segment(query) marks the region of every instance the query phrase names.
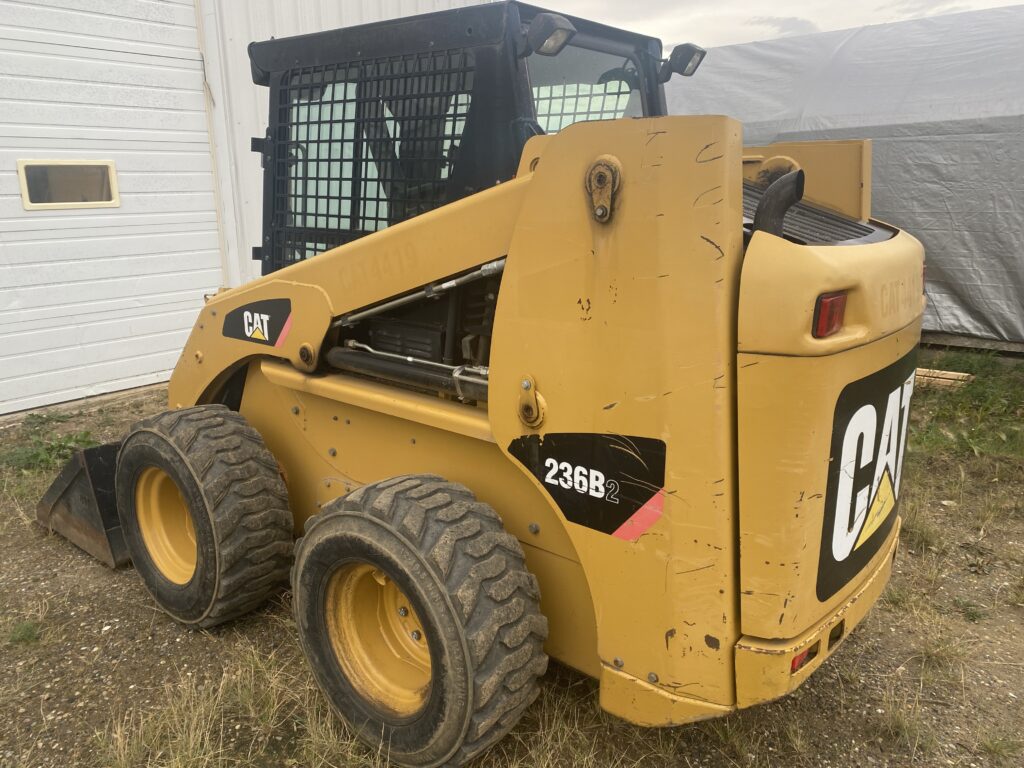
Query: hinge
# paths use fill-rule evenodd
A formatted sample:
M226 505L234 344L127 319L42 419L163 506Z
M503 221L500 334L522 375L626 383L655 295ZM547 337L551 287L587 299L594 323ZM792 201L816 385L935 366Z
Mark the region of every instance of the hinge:
M252 137L250 143L250 151L261 154L261 167L266 168L271 159L272 143L269 129L264 137Z
M585 181L585 186L591 201L593 217L597 222L604 224L610 221L613 213L615 199L621 183L621 165L616 157L609 155L602 155L595 159L588 170Z
M537 391L536 380L529 374L522 376L520 384L518 413L523 424L531 428L537 429L543 424L546 414L546 404L544 399Z

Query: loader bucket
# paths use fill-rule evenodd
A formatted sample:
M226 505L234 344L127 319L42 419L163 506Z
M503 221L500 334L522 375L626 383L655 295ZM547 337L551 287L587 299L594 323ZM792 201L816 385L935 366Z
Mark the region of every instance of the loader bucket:
M129 564L129 556L117 512L114 484L116 461L120 443L110 443L78 451L73 455L37 505L37 521L50 531L58 533L83 550L112 568Z

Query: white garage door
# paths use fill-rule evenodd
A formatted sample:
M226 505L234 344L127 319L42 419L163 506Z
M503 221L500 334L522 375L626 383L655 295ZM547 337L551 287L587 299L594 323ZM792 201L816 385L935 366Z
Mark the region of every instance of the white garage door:
M220 286L222 273L202 69L193 0L0 0L0 414L167 379L206 293Z

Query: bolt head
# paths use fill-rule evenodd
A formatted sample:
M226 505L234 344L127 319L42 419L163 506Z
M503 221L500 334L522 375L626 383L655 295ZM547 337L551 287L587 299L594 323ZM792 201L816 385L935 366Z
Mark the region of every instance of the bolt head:
M414 630L411 632L411 636L413 640L418 642L421 639L422 635L420 631L418 630Z
M600 219L602 219L606 217L608 213L607 207L603 205L600 205L595 208L595 216Z
M535 522L529 524L528 529L530 533L535 535L539 534L540 530L540 526Z
M653 672L650 672L647 677L648 681L653 684L653 683L657 683L659 679L657 674Z
M624 665L624 660L619 657L615 657L613 660L613 665L617 668L622 668Z
M531 389L531 382L527 379L523 379L521 383L521 386L524 391L527 391Z
M408 616L409 612L408 608L403 606L398 609L398 614L403 617L404 617Z
M329 456L334 457L338 454L337 453L336 449L332 447L328 449L328 452Z
M297 415L299 414L300 410L301 409L297 406L292 406L291 411L292 414Z

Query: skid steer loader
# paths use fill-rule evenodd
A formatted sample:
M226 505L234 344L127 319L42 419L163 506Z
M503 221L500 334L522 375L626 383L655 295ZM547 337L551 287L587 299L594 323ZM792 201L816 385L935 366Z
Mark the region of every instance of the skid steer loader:
M170 381L168 411L139 422L121 443L77 455L41 503L40 519L113 566L131 560L160 607L187 626L209 627L252 610L289 580L301 646L326 697L356 733L405 766L461 765L504 736L534 699L550 657L599 680L601 707L637 725L668 726L714 717L780 697L803 683L861 621L888 581L900 524L897 510L922 308L923 249L911 235L870 218L870 146L862 142L802 143L743 149L740 124L720 116L667 117L663 85L673 74L692 75L704 51L682 44L664 60L660 41L512 1L252 44L252 77L269 95L269 128L253 145L264 168L261 278L207 298Z

